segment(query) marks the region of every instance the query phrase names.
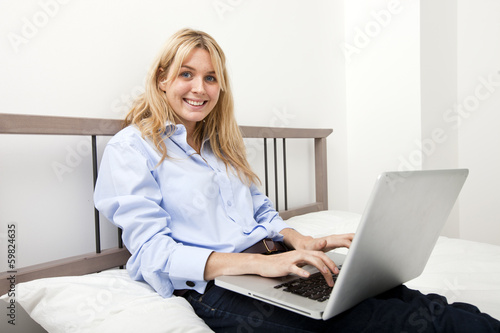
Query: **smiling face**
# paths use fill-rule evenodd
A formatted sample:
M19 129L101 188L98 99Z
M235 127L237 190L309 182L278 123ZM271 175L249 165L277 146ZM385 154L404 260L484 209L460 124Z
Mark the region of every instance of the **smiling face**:
M171 80L159 82L159 88L166 93L167 100L174 111L182 123L190 133L194 128L196 123L203 120L214 108L219 98L220 88L209 52L201 48L194 48L184 60L179 70L178 75ZM172 73L167 73L169 77Z

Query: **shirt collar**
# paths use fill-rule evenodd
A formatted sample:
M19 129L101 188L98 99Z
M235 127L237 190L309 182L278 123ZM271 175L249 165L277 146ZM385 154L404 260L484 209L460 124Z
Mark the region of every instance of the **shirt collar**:
M186 132L186 129L184 125L182 124L175 124L169 121L168 121L165 127L167 134L171 129L173 132L172 136L173 135L178 135L182 134ZM206 141L210 139L206 138L202 141Z
M187 131L184 125L182 124L175 124L169 121L168 121L165 127L166 131L166 133L172 133L170 136L171 139L178 144L182 142L181 146L186 152L191 150L195 151L187 144L186 134L187 136ZM201 147L202 151L205 144L205 143L209 142L209 138L207 136L202 142Z
M166 131L166 133L172 133L172 135L178 135L182 134L186 132L186 129L184 125L180 124L175 124L169 121L168 121L165 127Z

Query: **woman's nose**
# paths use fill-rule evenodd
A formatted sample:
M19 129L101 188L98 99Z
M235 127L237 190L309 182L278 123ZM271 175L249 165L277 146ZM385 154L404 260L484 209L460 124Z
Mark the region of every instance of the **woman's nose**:
M203 78L199 77L197 77L193 80L192 81L192 89L191 89L193 93L202 94L206 93L205 92L205 90Z

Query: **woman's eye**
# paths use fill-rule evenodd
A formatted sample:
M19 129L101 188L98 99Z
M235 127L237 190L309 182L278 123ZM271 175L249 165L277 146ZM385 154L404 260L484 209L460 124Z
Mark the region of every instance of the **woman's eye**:
M191 73L189 72L181 72L180 75L180 77L186 78L190 78L191 77Z
M206 81L211 82L215 82L217 81L215 77L216 76L212 76L210 75L206 77Z

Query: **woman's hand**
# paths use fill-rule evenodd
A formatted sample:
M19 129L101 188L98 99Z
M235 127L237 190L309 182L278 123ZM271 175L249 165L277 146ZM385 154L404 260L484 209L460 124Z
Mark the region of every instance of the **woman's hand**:
M355 233L353 233L334 235L324 236L326 237L314 238L309 236L305 236L296 231L297 230L286 228L288 229L284 229L280 232L284 237L284 241L286 245L294 249L301 250L299 249L308 250L328 252L336 248L343 247L349 248L352 242Z
M262 264L258 266L259 268L258 274L267 277L276 277L285 276L291 273L293 273L306 278L311 274L306 270L302 268L305 265L311 265L317 268L323 275L329 286L333 286L333 280L332 273L337 274L339 271L334 262L322 251L306 250L294 250L283 253L268 255L261 255Z
M267 277L276 277L285 276L291 273L304 277L309 277L310 273L301 267L307 265L311 265L317 268L323 275L329 286L333 286L333 280L332 273L337 275L339 271L335 264L325 253L333 249L340 247L350 247L354 234L331 235L319 238L313 238L308 236L304 236L292 229L285 229L280 232L283 234L286 245L295 249L284 253L268 255L240 253L221 253L213 252L208 259L205 269L205 280L211 280L218 276L225 275L256 274Z
M296 231L296 230L287 228L282 230L281 233L284 237L284 241L287 246L296 250L287 253L301 254L305 256L302 262L297 261L294 267L290 267L289 272L308 277L309 273L300 267L306 264L314 265L323 275L329 286L333 286L333 280L331 273L338 275L339 271L334 262L324 253L340 247L344 247L349 248L352 242L354 235L353 233L324 236L326 237L314 238L309 236L305 236ZM315 260L310 256L314 256L322 261Z
M317 268L323 275L330 286L333 286L333 281L332 272L337 275L338 269L335 264L323 251L305 250L294 250L282 253L269 255L242 253L223 253L213 252L209 257L205 269L204 279L208 281L213 279L218 276L223 275L257 274L266 277L280 277L293 273L303 277L309 277L310 273L301 267L305 265L311 265Z

